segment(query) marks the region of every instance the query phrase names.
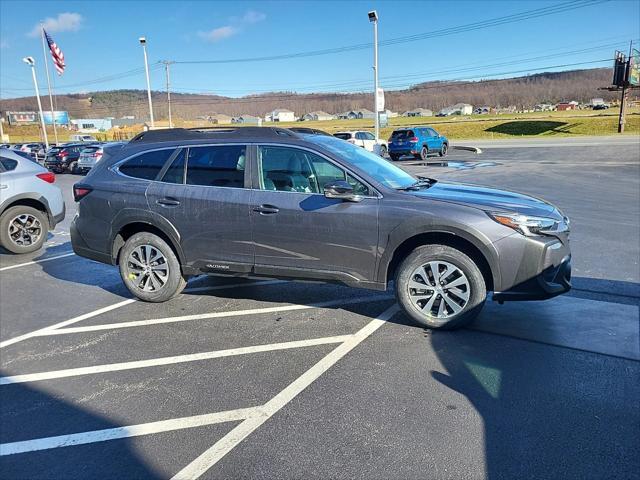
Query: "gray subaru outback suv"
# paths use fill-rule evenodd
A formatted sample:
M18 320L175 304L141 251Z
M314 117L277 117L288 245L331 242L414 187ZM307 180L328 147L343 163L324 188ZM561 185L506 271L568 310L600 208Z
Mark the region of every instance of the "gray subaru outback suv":
M406 315L429 328L454 328L467 324L479 313L490 291L496 301L547 299L570 290L569 220L553 205L533 197L495 189L416 178L378 156L342 140L328 136L296 133L282 128L245 127L225 130L195 130L175 129L145 132L124 145L106 150L103 159L73 191L79 209L71 228L72 245L76 254L119 267L122 279L133 295L145 301L164 302L181 292L189 276L204 274L252 275L332 281L356 287L385 291L393 279L397 298Z

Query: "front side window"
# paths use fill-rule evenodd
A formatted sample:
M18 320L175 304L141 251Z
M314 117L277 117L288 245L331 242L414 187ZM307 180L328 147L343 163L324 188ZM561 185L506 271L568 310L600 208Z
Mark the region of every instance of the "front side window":
M123 174L131 177L154 181L157 176L166 162L176 149L166 149L164 150L150 151L134 157L126 161L119 167L119 171Z
M368 132L364 132L363 135L365 140L375 140L375 136L372 133Z
M189 148L187 163L186 183L192 185L210 186L240 188L244 188L244 175L246 159L246 146L238 145L216 145L218 146L197 147Z
M343 140L348 140L352 138L352 137L351 133L335 133L334 136Z
M346 180L353 186L356 193L363 195L369 195L369 188L351 176L344 170L320 156L307 151L295 148L266 146L259 148L258 153L260 180L260 189L269 190L320 194L324 193L324 186L337 180Z

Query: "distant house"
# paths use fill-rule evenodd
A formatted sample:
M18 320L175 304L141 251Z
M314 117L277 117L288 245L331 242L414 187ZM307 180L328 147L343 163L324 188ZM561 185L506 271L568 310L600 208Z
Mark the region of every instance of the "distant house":
M232 119L232 123L239 124L246 124L262 126L262 118L250 115L240 115L242 116L234 117Z
M557 104L556 105L556 110L558 111L562 111L573 110L577 109L577 102L572 102L564 101Z
M231 124L232 122L232 118L231 116L219 113L215 113L211 115L207 115L206 120L209 122L215 124L224 125Z
M535 112L548 111L553 111L555 107L551 104L547 104L543 103L544 104L538 104L534 106L534 110Z
M402 116L409 117L428 117L433 116L433 111L428 109L422 108L415 108L415 109L407 111L402 114Z
M323 111L313 111L315 112L310 112L302 116L302 121L319 121L332 120L336 117L334 115L327 113Z
M473 105L463 103L459 103L452 106L444 108L438 113L442 116L459 115L471 115L473 112Z
M357 109L341 113L337 115L338 119L375 119L375 113L367 109Z
M276 109L270 113L265 116L265 121L270 122L291 122L295 121L295 112L285 109Z
M102 119L77 119L69 121L73 130L84 133L95 133L108 130L112 128L112 121L103 117Z

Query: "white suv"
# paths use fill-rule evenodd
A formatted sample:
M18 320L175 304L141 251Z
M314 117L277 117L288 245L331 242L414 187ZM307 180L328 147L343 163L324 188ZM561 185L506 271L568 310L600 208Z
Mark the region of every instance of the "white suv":
M353 144L364 148L369 151L384 157L388 154L388 146L387 141L379 138L377 140L373 134L367 131L344 131L335 133L334 136Z
M20 154L4 148L0 153L0 246L13 253L27 253L35 251L41 248L46 239L48 231L56 226L65 217L65 206L61 190L53 184L55 180L55 174Z

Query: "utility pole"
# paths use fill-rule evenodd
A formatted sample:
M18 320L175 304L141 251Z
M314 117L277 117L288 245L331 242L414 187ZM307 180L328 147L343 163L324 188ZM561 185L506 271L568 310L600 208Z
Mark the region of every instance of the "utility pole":
M630 41L629 54L625 67L626 71L623 77L625 80L623 83L621 96L619 118L618 129L618 133L624 133L625 124L626 104L627 91L628 81L631 66L632 46L632 41Z
M165 64L166 84L167 96L168 108L168 112L169 128L173 128L172 117L171 105L170 88L170 65L175 62L166 60L162 62Z
M374 25L374 64L373 68L374 72L374 103L375 125L375 141L378 142L379 134L379 123L378 100L378 89L379 91L378 82L378 15L376 10L368 12L369 21Z
M46 130L44 120L42 107L36 75L35 70L35 62L34 58L29 56L24 58L23 57L23 61L30 66L32 74L36 96L37 101L39 109L40 120L46 147L45 151L49 149L49 144Z
M146 47L146 38L140 36L139 41L143 48L145 68L146 75L147 91L149 108L150 122L152 130L155 127L153 111L151 94L149 73L147 52Z

